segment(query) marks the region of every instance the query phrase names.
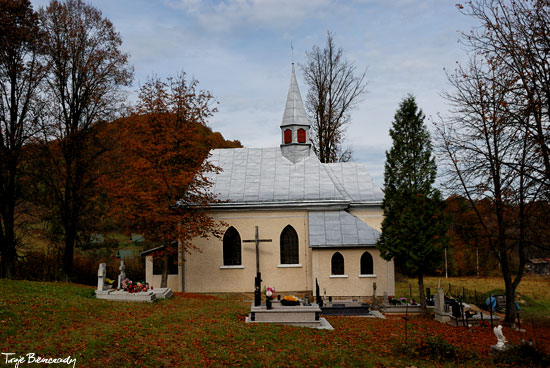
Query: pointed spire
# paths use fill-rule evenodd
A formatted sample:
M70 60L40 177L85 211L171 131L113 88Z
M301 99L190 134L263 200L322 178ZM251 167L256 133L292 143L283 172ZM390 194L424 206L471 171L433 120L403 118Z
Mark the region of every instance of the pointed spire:
M294 63L292 63L292 73L285 108L281 125L281 127L285 126L294 125L310 126L308 121L295 75Z

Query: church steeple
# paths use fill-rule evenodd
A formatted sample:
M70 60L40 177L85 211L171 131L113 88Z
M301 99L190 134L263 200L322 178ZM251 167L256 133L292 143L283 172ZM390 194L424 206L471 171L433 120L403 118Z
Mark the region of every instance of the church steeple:
M309 131L310 127L300 93L295 73L294 63L292 63L292 73L285 108L281 125L281 147L283 156L290 160L291 162L296 163L309 156L310 148Z
M295 73L294 62L292 65L292 71L290 83L284 112L282 121L281 126L282 127L293 125L300 125L309 127L309 125L299 89L296 78Z

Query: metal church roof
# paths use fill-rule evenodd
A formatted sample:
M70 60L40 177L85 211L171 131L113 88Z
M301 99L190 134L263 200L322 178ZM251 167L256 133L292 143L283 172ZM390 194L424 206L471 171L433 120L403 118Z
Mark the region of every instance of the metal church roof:
M308 213L309 231L309 244L311 248L328 247L346 247L369 246L375 245L377 240L380 235L380 232L371 227L355 216L345 211L342 210L338 211L311 211Z
M264 203L316 203L320 202L347 203L349 199L339 191L323 164L322 165L314 154L307 158L294 164L283 156L280 147L272 148L252 148L220 149L212 150L210 160L213 165L220 167L223 171L217 174L210 173L208 179L214 184L211 190L219 200L230 202L221 205Z
M335 180L335 182L340 190L345 192L351 199L353 203L378 202L382 202L384 196L382 190L375 185L371 177L363 164L348 162L346 163L334 163L324 164L329 170Z
M353 163L327 164L321 163L313 152L306 158L296 163L292 163L282 155L280 146L271 148L253 148L219 149L212 150L209 162L223 170L218 173L209 173L208 178L213 184L210 190L221 202L214 207L249 206L315 206L328 205L346 208L351 204L380 204L382 200L381 191L373 183L365 168L360 164Z
M281 125L281 127L285 126L294 125L310 126L309 122L308 122L305 110L295 75L294 64L292 64L292 71L290 83L285 108Z

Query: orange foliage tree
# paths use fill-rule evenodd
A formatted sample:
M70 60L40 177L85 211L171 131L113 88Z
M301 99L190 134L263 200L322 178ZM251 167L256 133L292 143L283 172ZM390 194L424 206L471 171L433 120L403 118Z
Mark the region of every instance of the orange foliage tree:
M205 129L207 120L216 110L212 105L213 96L208 92L198 90L198 82L194 80L187 81L184 73L164 81L156 77L152 78L141 88L137 104L129 117L115 121L105 133L109 140L116 136L117 143L110 159L115 169L100 181L110 195L110 213L129 229L138 232L154 243L164 246L163 250L154 256L164 256L164 267L161 286L166 287L169 254L178 251L175 245L179 242L181 250L193 249L192 239L198 237L220 236L216 223L206 212L208 205L217 199L208 190L210 184L205 174L219 170L206 160L210 148L220 144L216 135L206 133L210 129Z

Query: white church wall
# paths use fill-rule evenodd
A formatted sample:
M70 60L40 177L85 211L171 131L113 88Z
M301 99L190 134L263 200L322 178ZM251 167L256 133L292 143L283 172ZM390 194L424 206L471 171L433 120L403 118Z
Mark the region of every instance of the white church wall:
M263 285L272 286L278 291L297 291L312 290L311 281L311 257L307 234L307 211L299 210L293 211L273 210L271 211L232 211L211 213L214 218L225 223L224 230L232 226L238 231L241 238L241 257L242 261L240 266L223 267L223 244L222 239L211 238L207 239L197 239L194 243L200 250L186 255L185 268L185 291L190 292L252 292L254 288L254 279L256 272L256 265L255 244L242 242L244 240L255 239L255 226L259 227L259 239L271 239L272 243L264 242L260 243L260 270L262 274ZM280 234L287 225L291 225L298 235L299 247L299 265L280 265Z
M153 255L147 255L145 259L145 263L146 281L151 286L155 288L160 288L161 283L162 275L153 275ZM167 287L175 291L181 291L178 280L179 275L168 275L167 283Z
M393 296L395 289L393 271L393 262L386 262L380 257L378 249L374 247L365 247L363 248L331 248L327 249L319 248L314 249L312 254L313 272L313 282L317 277L322 295L326 289L326 296L344 296L348 297L355 296L373 296L373 283L376 282L377 286L377 295L381 296L386 291ZM337 252L341 253L344 259L344 275L332 275L331 268L331 262L333 255ZM373 259L373 274L365 275L361 274L360 261L361 257L365 251L369 252Z
M383 212L380 207L376 206L377 207L360 207L350 208L349 212L359 218L364 222L375 229L381 232L381 226L383 218Z

